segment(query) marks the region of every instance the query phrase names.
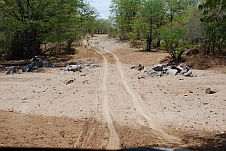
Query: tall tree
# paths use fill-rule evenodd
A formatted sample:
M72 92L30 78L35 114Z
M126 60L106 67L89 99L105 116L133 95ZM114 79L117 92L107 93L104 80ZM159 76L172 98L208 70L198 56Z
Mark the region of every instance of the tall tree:
M171 55L173 61L177 63L181 59L181 55L183 54L185 48L187 48L189 46L187 41L185 39L186 31L177 23L173 23L173 27L172 25L162 27L160 31L160 39L164 41L163 46L166 51Z
M43 1L35 0L18 0L14 1L2 0L0 3L0 13L3 14L2 20L4 25L5 30L9 30L12 31L12 37L11 52L16 51L16 57L31 57L39 53L40 45L43 41L46 42L51 41L49 42L63 41L67 42L69 46L74 39L80 32L84 26L82 26L81 19L85 16L79 11L87 5L81 0L73 0L69 1L65 0L41 0Z
M204 33L206 36L207 37L206 42L208 46L207 53L208 54L210 54L210 50L212 47L212 54L215 54L215 48L218 47L219 51L220 54L221 52L222 47L226 45L225 43L226 39L226 1L224 0L214 0L216 1L210 0L206 0L206 2L205 2L200 5L199 6L200 10L202 10L202 15L201 21L205 24L207 28L205 32Z
M202 15L201 11L199 10L197 6L193 6L195 7L192 7L187 10L185 15L182 19L184 20L184 28L186 31L186 38L190 43L194 45L198 44L204 40L205 40L205 35L204 37L202 33L203 33L205 29L205 24L200 21L200 19Z
M169 19L169 23L162 27L160 31L160 35L159 37L164 41L163 45L165 50L172 56L173 61L178 62L180 59L184 51L184 49L189 47L189 44L186 38L187 32L186 34L186 29L185 27L186 23L185 19L187 14L185 12L192 7L196 6L200 2L197 0L165 0L165 16Z
M155 36L157 36L158 32L157 30L160 26L161 25L164 13L164 4L163 0L145 0L144 2L143 0L142 6L140 9L140 10L133 23L133 35L134 33L139 40L141 38L139 37L144 37L147 41L147 50L150 51L151 51L151 47L154 35Z
M110 24L109 20L103 19L96 19L95 24L95 33L98 34L107 34L110 29L111 23Z
M87 33L92 35L93 36L95 28L95 20L97 19L98 15L97 10L93 7L90 6L90 5L86 5L78 10L80 10L81 21L80 19L81 23L81 25L83 29L84 34L88 34Z
M165 0L165 9L166 15L171 23L172 22L173 22L175 16L180 14L184 12L185 6L184 0Z
M141 4L141 0L113 0L111 1L110 10L111 12L115 18L115 22L117 23L118 31L119 36L123 39L128 39L129 32L133 31L131 26L134 18L136 16Z

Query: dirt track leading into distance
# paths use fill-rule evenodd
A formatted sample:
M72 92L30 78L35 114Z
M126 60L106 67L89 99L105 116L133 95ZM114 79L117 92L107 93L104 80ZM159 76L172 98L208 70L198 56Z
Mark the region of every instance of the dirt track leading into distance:
M225 111L226 103L226 96L225 92L226 78L225 74L217 73L210 70L193 70L193 72L199 76L194 78L184 77L179 75L174 77L166 76L160 77L149 77L138 79L140 72L136 70L131 70L128 66L140 63L145 65L145 67L150 67L166 57L168 53L158 52L136 52L125 43L121 43L103 36L91 40L93 44L90 50L82 49L79 53L74 55L72 61L77 61L80 54L80 60L87 61L87 60L101 64L101 67L91 69L69 75L60 75L59 72L62 72L63 68L46 69L42 72L36 73L28 73L8 75L1 75L0 80L1 87L0 90L1 113L0 126L0 146L47 147L76 148L109 149L114 149L143 146L154 146L174 148L195 148L208 146L208 143L214 143L214 140L209 141L209 138L217 138L215 146L220 148L225 141L226 119ZM205 94L205 90L209 87L218 93L210 95ZM73 80L73 83L67 84L68 80ZM224 137L218 138L219 135Z

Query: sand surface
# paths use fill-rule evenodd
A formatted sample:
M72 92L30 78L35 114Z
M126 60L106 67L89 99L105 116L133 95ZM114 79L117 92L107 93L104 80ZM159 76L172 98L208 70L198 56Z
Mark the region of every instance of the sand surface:
M4 71L1 71L0 82L0 146L27 147L45 147L107 149L116 149L143 146L149 146L175 148L188 148L196 150L206 148L206 150L214 148L221 150L225 149L226 139L225 135L226 125L226 78L225 74L211 70L192 70L198 77L185 77L180 75L174 76L153 77L145 76L145 78L138 79L141 71L129 69L131 65L143 64L146 69L157 63L169 55L164 52L139 52L134 48L130 48L127 43L118 42L113 39L109 39L104 36L100 36L89 40L93 43L87 47L90 49L81 49L78 54L71 56L71 61L82 61L85 63L93 63L100 64L101 66L66 75L58 74L64 71L64 67L50 68L46 68L40 72L4 75ZM207 87L216 92L213 94L206 94Z

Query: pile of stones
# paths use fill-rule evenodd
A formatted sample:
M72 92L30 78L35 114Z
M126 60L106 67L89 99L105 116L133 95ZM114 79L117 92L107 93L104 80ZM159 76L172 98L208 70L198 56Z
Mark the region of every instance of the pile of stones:
M195 77L198 75L193 74L189 67L187 66L183 63L177 66L172 65L170 66L165 66L161 64L157 64L146 70L144 70L144 66L143 66L140 64L136 66L131 66L130 69L138 69L138 70L143 72L150 76L160 76L160 77L164 75L162 74L168 74L166 75L174 76L178 74L189 77Z
M91 64L93 63L89 64L84 64L77 62L72 62L74 63L70 63L67 67L66 65L65 70L67 72L60 72L59 74L63 75L67 74L71 74L77 71L82 72L82 69L86 70L84 71L89 71L89 70L97 67L101 67L101 65L97 64Z
M19 74L23 72L37 72L39 68L48 67L54 67L54 66L50 61L42 60L38 57L37 56L33 57L27 65L22 66L22 68L17 71L17 70L16 66L12 66L4 73L6 74L19 73Z

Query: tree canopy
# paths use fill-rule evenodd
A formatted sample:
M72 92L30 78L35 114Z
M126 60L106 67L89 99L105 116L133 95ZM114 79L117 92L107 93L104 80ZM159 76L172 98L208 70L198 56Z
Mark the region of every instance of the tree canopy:
M125 39L129 39L133 41L145 39L147 41L146 45L148 52L153 48L158 47L168 51L172 57L177 60L186 48L189 48L200 42L202 46L208 46L207 53L208 55L211 48L213 55L216 48L221 52L225 45L226 33L225 25L226 15L226 0L215 0L217 1L209 0L127 0L113 0L110 7L113 17L115 35Z
M146 41L146 50L150 51L156 48L165 49L175 60L179 59L180 55L185 49L197 44L207 48L205 53L209 55L212 49L212 55L218 51L220 54L226 46L226 0L135 0L111 0L110 11L112 15L108 20L98 18L98 11L82 0L31 0L18 0L12 1L4 0L0 0L0 55L6 53L13 58L29 58L40 53L40 48L41 44L50 43L66 43L69 50L73 42L77 41L87 33L92 35L95 33L107 33L112 36L117 36L124 40L139 41L139 40Z
M5 41L10 41L9 47L9 51L12 55L11 56L19 57L23 58L25 57L29 58L40 53L40 47L41 43L52 42L66 42L70 48L72 42L83 35L86 31L92 32L92 25L97 15L94 9L93 9L87 4L86 4L81 0L41 0L43 1L35 0L18 0L14 1L2 0L0 2L0 8L1 32L0 39L5 39Z
M201 22L205 23L206 29L204 32L204 34L206 37L205 41L208 46L207 53L208 55L210 52L211 47L213 55L215 52L215 49L217 46L220 53L221 53L222 48L226 46L225 42L226 40L226 1L224 0L214 0L216 1L210 0L206 0L206 2L200 5L199 4L199 9L203 11L202 12Z

